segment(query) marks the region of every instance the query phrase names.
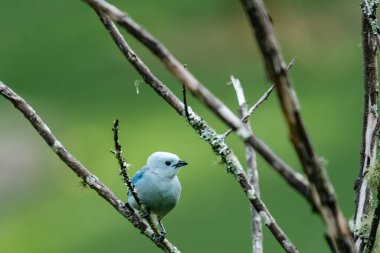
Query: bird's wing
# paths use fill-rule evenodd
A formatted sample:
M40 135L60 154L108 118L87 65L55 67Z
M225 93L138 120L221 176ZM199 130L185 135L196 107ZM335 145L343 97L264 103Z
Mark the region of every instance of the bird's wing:
M142 178L144 173L149 169L147 168L149 167L145 166L138 171L137 172L133 177L132 182L132 183L135 187L136 185L141 178ZM130 190L128 188L128 196L132 195L131 194Z

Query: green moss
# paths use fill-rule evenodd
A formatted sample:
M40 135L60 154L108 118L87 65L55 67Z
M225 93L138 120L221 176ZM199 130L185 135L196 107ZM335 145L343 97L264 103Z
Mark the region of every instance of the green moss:
M372 216L373 215L367 216L369 215L364 215L361 220L360 226L358 232L357 230L357 235L365 242L367 242L369 235L371 226Z
M369 249L367 247L364 251L364 253L380 253L379 235L379 229L378 227L376 239L373 247L371 251L367 250Z
M375 197L377 193L377 191L380 185L380 164L378 163L377 162L374 166L370 167L369 168L366 176L368 180L368 184L372 194Z
M377 161L374 166L369 167L367 172L366 177L368 181L368 186L371 192L371 207L370 215L363 217L358 233L358 234L362 239L363 241L367 241L370 232L371 224L373 217L374 210L377 205L377 201L378 197L377 196L378 190L380 186L380 165ZM379 233L377 233L377 236L374 247L371 252L374 253L380 253L379 237Z

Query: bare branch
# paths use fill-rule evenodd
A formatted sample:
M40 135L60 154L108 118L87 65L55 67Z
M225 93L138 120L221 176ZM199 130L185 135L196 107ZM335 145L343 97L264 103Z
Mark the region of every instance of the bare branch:
M245 123L247 123L248 119L253 113L269 96L272 92L274 87L273 84L263 95L244 115L244 117L242 117L242 121Z
M0 94L14 105L26 118L45 141L48 145L71 170L104 199L114 207L118 212L132 223L143 234L153 241L157 246L166 252L175 253L179 253L179 251L169 240L165 239L162 241L157 241L153 230L148 226L146 222L137 215L129 205L125 204L115 196L116 195L94 175L89 172L76 158L72 156L52 133L49 128L36 113L34 109L22 98L0 81Z
M274 83L290 132L290 138L301 162L305 173L311 185L313 199L316 206L324 221L328 231L329 236L336 252L354 252L353 242L350 230L336 199L332 184L329 179L323 166L313 148L303 123L300 113L300 109L295 91L292 86L280 48L272 27L269 16L262 0L241 0L241 3L249 18L262 54L268 77Z
M274 85L272 85L262 96L244 115L245 116L241 118L242 122L247 123L249 117L253 114L255 110L257 110L260 105L266 100L268 99L274 88ZM294 66L295 62L295 57L293 57L287 67L288 71L289 70Z
M245 123L247 123L249 118L258 108L264 101L268 99L274 88L274 85L272 85L259 99L250 109L241 116L241 121ZM289 70L294 66L295 62L295 58L294 56L288 65L287 68ZM232 128L226 132L226 137L232 130Z
M216 133L210 126L188 107L188 122L201 138L210 144L214 153L220 155L223 161L227 166L227 171L233 174L253 206L259 213L266 225L283 248L285 252L292 253L298 252L292 243L276 222L262 201L256 193L253 187L249 182L241 165L237 158L221 136ZM151 86L159 93L163 92L166 94L160 94L175 110L186 118L184 106L174 94L154 76L136 54L132 51L108 16L104 15L101 11L97 10L103 24L110 33L112 37L128 60L138 71L147 82ZM176 105L180 105L180 107L176 107Z
M190 115L189 114L187 100L187 96L186 87L187 86L183 85L183 100L184 108L186 119L189 119Z
M114 20L147 46L152 52L156 54L173 74L178 79L197 97L210 108L229 126L234 129L241 138L255 149L278 173L284 177L286 181L300 193L313 205L313 201L311 195L311 190L308 183L301 174L297 173L288 165L283 161L261 140L255 136L250 134L244 123L228 108L218 99L196 80L194 76L175 59L163 45L134 21L126 14L122 12L114 6L102 0L84 0L98 12L101 11ZM173 98L173 94L169 89L163 88L162 84L139 59L137 60L136 55L129 47L119 32L110 32L110 25L108 29L115 42L128 60L142 76L147 84L151 84L155 91L172 105L180 115L184 115L183 106L181 102Z
M252 115L264 101L268 99L274 88L274 85L272 85L259 99L250 109L241 116L241 120L243 123L247 123L249 118L249 117L253 116ZM288 70L292 68L294 66L295 62L295 57L293 57L287 67ZM234 130L230 129L223 134L225 138Z
M249 181L252 185L258 196L260 196L259 179L257 165L256 156L255 152L253 148L247 144L245 144L245 152L247 167L247 176ZM252 237L252 253L263 253L263 240L262 225L261 218L259 214L255 209L251 207L251 215ZM247 115L248 111L248 107L243 88L239 80L231 76L231 81L236 93L238 99L239 109L240 116ZM248 117L246 123L249 130L252 131L249 122Z
M363 252L367 245L368 253L372 250L375 240L380 217L380 202L377 201L377 207L371 207L371 199L380 198L377 190L372 191L372 197L368 184L369 177L364 176L368 173L368 169L374 167L376 163L377 143L377 137L379 125L378 110L378 71L377 54L379 42L379 33L376 17L376 6L372 0L370 5L367 0L362 0L362 39L364 67L364 101L363 124L361 151L361 158L359 174L355 184L356 196L355 202L356 206L355 215L355 231L359 231L362 225L364 217L373 217L369 237L364 239L355 233L355 247L358 252ZM370 212L375 209L374 213Z
M247 123L249 119L252 115L265 100L267 100L267 99L272 92L274 88L274 86L272 85L249 110L245 110L244 114L242 115L241 116L241 120L243 123ZM229 134L233 132L233 129L228 129L223 135L225 139Z

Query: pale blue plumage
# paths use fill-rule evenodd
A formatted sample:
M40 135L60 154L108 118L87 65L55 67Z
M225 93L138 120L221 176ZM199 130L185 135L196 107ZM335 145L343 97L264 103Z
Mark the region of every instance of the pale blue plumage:
M161 226L163 235L165 231L161 223L161 219L176 206L180 196L181 190L181 186L177 174L180 167L187 165L187 163L180 160L178 156L174 154L165 152L156 152L149 157L147 161L147 165L140 169L133 177L132 182L136 189L139 197L144 205L147 207L151 214L156 216L157 220ZM132 195L128 190L128 204L137 211L139 209L137 203Z
M132 180L132 183L135 187L138 182L143 176L144 172L149 168L145 166L139 170L134 176ZM129 198L131 196L133 195L131 193L129 189L127 193Z

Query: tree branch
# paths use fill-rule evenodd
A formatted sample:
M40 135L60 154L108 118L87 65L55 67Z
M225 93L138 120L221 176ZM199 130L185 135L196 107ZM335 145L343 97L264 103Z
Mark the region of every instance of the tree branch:
M247 144L245 144L245 152L247 167L247 176L249 181L252 185L258 196L260 196L259 179L257 165L256 156L255 152L253 148ZM263 253L263 240L262 225L261 218L259 214L255 209L251 207L252 245L252 253ZM248 105L245 97L243 88L239 80L231 76L231 81L236 93L238 99L239 109L239 113L242 118L249 113L248 109ZM252 131L249 121L247 116L246 122L245 122L249 130ZM255 105L265 100L265 98L259 100ZM266 97L270 95L268 94Z
M103 24L109 32L121 51L128 60L137 70L147 83L177 111L181 115L187 118L189 124L198 134L201 138L210 144L213 151L222 158L222 161L226 164L228 172L232 173L251 203L260 215L271 232L286 252L291 253L297 253L297 250L276 222L265 205L256 193L253 187L249 182L241 165L237 158L233 152L224 141L224 139L219 135L202 119L188 107L186 114L184 106L174 94L159 80L155 77L135 53L130 48L113 23L110 18L95 8Z
M144 204L142 202L138 195L137 191L132 182L129 175L127 170L129 169L130 165L126 161L122 155L122 149L121 145L119 141L119 120L115 119L112 130L114 134L114 143L115 151L111 151L115 156L118 161L120 168L119 173L122 177L123 181L127 188L131 193L134 198L135 199L143 218L145 218L155 234L154 236L156 240L163 239L163 238L156 225L153 220L151 215Z
M234 153L224 141L221 135L217 134L209 125L189 108L189 117L188 122L199 135L204 140L209 143L214 153L220 156L222 160L227 166L227 171L233 174L236 179L245 193L251 204L259 214L262 220L285 251L289 253L297 253L298 251L276 222L248 179L244 171L242 166Z
M274 89L274 85L272 85L259 99L252 107L241 116L241 120L243 123L247 123L249 119L252 115L265 100L267 100L270 95ZM294 66L295 62L295 57L293 57L289 64L287 68L288 70ZM225 138L226 137L234 130L230 129L224 133Z
M156 240L154 231L149 227L147 223L138 216L129 205L125 204L115 196L116 195L94 175L89 172L76 158L72 156L52 133L49 128L36 113L34 109L22 98L0 81L0 94L14 105L26 118L45 141L48 145L71 170L110 204L123 216L127 219L143 234L153 241L157 246L166 252L175 253L179 253L179 251L169 240L165 239L161 241Z
M332 186L324 168L313 148L301 118L299 106L295 91L292 86L278 42L273 31L269 16L262 0L241 0L242 5L249 18L262 54L265 67L268 77L275 86L280 101L281 107L286 119L290 133L290 138L301 162L305 173L311 185L314 202L326 225L330 237L336 252L354 252L352 236L347 223L339 206Z
M281 176L313 205L313 201L311 195L311 190L308 183L301 174L296 172L276 155L264 142L255 136L250 134L244 123L229 109L218 99L196 80L190 72L175 59L165 47L126 14L122 12L114 6L102 0L84 0L97 12L101 11L123 27L133 35L159 57L168 69L201 101L205 104L230 127L237 131L237 134L256 150ZM147 84L151 84L153 89L171 105L175 108L177 112L183 116L182 103L178 100L173 99L173 94L170 90L163 88L162 84L139 59L137 60L136 55L118 32L111 33L107 27L115 42L128 60L142 76Z
M244 110L244 114L240 115L241 120L243 123L247 123L252 115L258 108L269 96L272 92L274 88L273 84L259 99L249 110ZM231 132L232 134L233 130L233 129L228 129L223 135L225 139Z
M124 183L127 187L127 188L131 193L135 200L141 210L145 210L145 208L139 197L135 188L132 182L128 173L128 169L129 169L131 165L126 162L122 155L122 149L121 145L119 141L119 121L120 120L116 119L113 124L113 126L112 130L114 134L114 143L115 151L111 151L114 155L118 162L120 167L119 173L122 177Z
M366 246L370 253L376 239L377 229L379 222L380 201L377 201L377 207L371 206L371 199L380 198L378 193L376 197L377 190L370 191L368 182L369 178L365 176L369 168L373 168L376 164L377 142L377 138L379 124L377 100L378 102L378 67L377 58L378 42L379 38L378 29L376 18L376 6L372 0L370 5L367 0L362 0L362 40L364 67L364 102L363 125L360 166L359 174L355 184L356 195L355 202L356 206L355 215L355 232L360 230L364 217L373 217L370 233L368 238L361 238L356 232L355 237L355 247L358 252L363 252Z

